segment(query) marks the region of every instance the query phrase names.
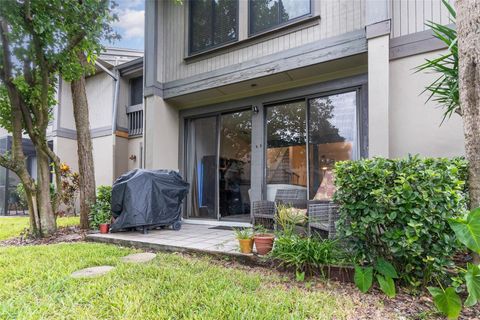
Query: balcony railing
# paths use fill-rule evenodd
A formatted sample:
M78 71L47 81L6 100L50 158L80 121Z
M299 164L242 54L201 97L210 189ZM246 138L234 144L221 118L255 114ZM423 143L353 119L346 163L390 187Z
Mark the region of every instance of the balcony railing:
M136 105L127 107L128 127L128 132L129 136L138 136L143 134L143 111L141 103L140 105Z

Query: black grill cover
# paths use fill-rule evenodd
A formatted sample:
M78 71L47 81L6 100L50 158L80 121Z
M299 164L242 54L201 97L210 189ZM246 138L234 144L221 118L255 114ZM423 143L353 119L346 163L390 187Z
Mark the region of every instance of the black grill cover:
M111 209L115 220L110 229L112 233L126 228L139 227L147 227L169 225L180 220L181 210L181 204L187 193L189 188L189 184L183 180L181 176L175 171L163 170L152 170L136 169L121 176L114 182L112 190Z

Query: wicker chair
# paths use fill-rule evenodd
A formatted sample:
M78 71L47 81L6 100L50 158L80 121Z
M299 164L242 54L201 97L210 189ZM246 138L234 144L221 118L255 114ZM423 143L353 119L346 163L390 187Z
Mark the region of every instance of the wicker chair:
M270 229L276 229L276 223L275 219L276 213L276 208L277 204L284 204L289 205L296 208L301 208L305 209L307 204L307 191L300 189L278 189L275 196L275 201L262 200L258 201L254 201L252 204L252 225L258 225L258 224Z
M338 205L330 201L317 201L313 200L308 203L308 224L309 233L312 233L312 229L317 230L320 234L320 235L330 239L336 238L336 228L335 224L339 217Z

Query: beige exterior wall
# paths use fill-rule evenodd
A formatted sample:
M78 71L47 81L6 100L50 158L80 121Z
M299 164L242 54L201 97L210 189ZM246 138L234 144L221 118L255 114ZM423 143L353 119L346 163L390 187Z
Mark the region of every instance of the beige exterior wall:
M128 170L130 170L137 169L141 167L142 156L141 152L143 148L143 137L137 137L135 138L130 138L128 141L128 151L127 155L129 159L131 155L132 156L135 156L135 160L128 159Z
M113 148L114 152L114 179L118 178L121 175L128 171L128 166L129 162L128 157L128 138L116 136L114 138L114 144Z
M426 58L431 59L439 56L441 51L431 53L413 56L396 60L390 62L390 108L389 112L390 126L390 157L394 158L401 157L411 154L419 154L423 156L443 156L448 157L464 155L463 128L461 118L455 114L441 125L443 110L437 107L434 102L425 103L428 93L421 94L425 86L437 78L435 74L415 73L414 68L424 62Z
M53 137L53 147L54 151L60 159L62 163L67 163L73 171L78 172L77 144L76 140L66 138L58 137Z
M145 145L145 169L167 169L178 170L179 121L179 111L161 98L157 96L150 96L145 100L144 111L144 118L145 123L144 127Z
M75 124L73 112L71 89L70 83L62 79L60 84L59 93L59 104L57 112L57 116L59 117L59 127L67 129L75 130Z
M93 156L95 167L95 178L97 186L102 185L112 185L115 177L114 174L114 164L113 160L114 144L114 138L113 134L108 136L100 137L92 139L93 149Z
M427 21L432 21L443 24L447 24L451 23L450 19L450 15L446 7L443 5L441 0L390 0L391 31L392 29L391 37L397 37L406 35L427 30L429 29L425 24ZM449 0L450 3L454 3L454 0Z
M158 43L157 58L159 62L157 73L157 80L161 82L167 82L218 69L268 55L316 41L345 33L351 31L362 29L365 25L365 0L312 0L312 15L320 18L295 28L283 29L266 37L258 38L240 46L235 46L214 55L208 55L187 63L183 60L187 56L188 24L188 18L187 1L183 1L183 5L179 5L172 1L162 1L159 5L159 34L165 38L163 44ZM248 7L246 0L242 0L239 9L239 43L248 38ZM163 51L162 48L169 48Z
M91 129L111 126L112 122L112 113L114 94L115 81L110 76L104 72L102 72L88 78L87 77L86 85L87 95L89 106L89 115L90 125Z
M89 112L90 128L93 129L111 126L112 120L112 112L114 92L114 80L108 75L104 71L86 79L86 85L87 97L89 105ZM68 129L75 130L75 123L74 118L70 83L62 80L61 87L59 94L60 105L58 113L60 116L60 120L59 127Z

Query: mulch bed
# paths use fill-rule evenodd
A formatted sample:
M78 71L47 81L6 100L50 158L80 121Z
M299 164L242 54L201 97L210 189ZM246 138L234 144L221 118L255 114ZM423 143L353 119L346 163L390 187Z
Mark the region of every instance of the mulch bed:
M42 238L37 238L29 237L26 233L21 235L21 236L2 241L0 241L0 246L15 246L38 245L43 245L61 243L68 243L75 242L84 241L87 232L83 230L76 226L68 227L59 228L56 233L50 236Z

